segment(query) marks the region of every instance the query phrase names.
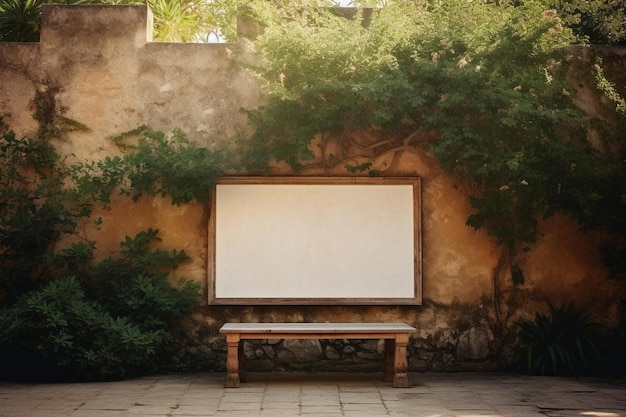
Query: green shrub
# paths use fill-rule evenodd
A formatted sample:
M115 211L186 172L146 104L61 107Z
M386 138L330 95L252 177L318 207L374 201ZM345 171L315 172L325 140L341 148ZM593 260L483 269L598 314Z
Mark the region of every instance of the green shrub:
M64 379L86 378L91 379L128 376L148 366L156 353L159 346L167 342L167 333L163 331L152 331L144 332L127 317L113 317L100 303L88 299L76 278L72 277L62 280L53 280L40 290L25 294L16 305L4 312L1 325L3 342L10 351L30 359L35 359L38 366L43 365L45 373L41 374L26 363L11 358L12 370L16 373L21 368L26 377L45 378L53 376Z
M78 238L76 230L78 224L90 216L94 204L109 204L110 194L128 184L125 195L167 193L169 184L161 185L162 178L170 178L163 170L177 170L168 162L181 156L181 146L194 147L184 139L169 141L156 133L160 141L143 140L138 151L126 157L66 167L47 137L19 138L11 130L0 136L0 303L0 354L6 361L0 369L0 376L34 379L104 379L121 378L169 368L177 340L182 339L178 324L197 305L199 285L182 279L177 287L170 284L169 274L188 258L184 251L156 249L158 230L150 229L124 239L119 252L95 264L93 253L95 242L87 242ZM139 189L124 177L130 173L149 178L156 183L144 181ZM57 249L62 235L74 235L76 242L63 249ZM188 200L196 195L181 187Z
M158 238L158 230L150 229L139 233L133 238L128 237L121 243L122 249L119 258L108 257L95 267L84 280L88 293L100 302L115 316L128 316L140 324L143 330L173 329L181 318L188 314L198 301L199 284L181 279L177 289L170 284L168 271L178 267L188 256L182 251L149 250L149 246Z
M182 280L178 288L170 286L167 272L151 272L153 268L161 269L175 267L187 256L182 252L150 251L147 246L157 238L157 231L151 230L138 234L133 240L128 236L123 244L125 249L119 258L110 257L92 268L75 268L83 271L83 276L53 277L42 287L22 295L16 303L0 310L0 353L12 365L2 371L10 378L92 380L122 378L166 369L173 353L177 323L197 305L198 284Z
M523 319L517 322L518 328L518 341L516 365L518 370L526 373L544 375L583 375L596 373L599 369L603 355L603 338L601 332L601 326L593 320L589 314L575 308L574 304L570 302L567 306L555 307L550 304L550 314L536 313L534 320Z
M563 23L572 28L579 37L585 39L589 42L595 44L611 44L622 45L626 44L626 6L623 1L589 0L547 0L547 7L555 8L563 19Z

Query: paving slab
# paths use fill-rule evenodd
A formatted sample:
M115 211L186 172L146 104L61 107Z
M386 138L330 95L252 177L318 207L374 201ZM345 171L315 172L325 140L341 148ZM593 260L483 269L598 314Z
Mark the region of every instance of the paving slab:
M537 377L503 373L410 373L411 388L394 388L378 374L360 373L284 373L250 373L248 380L237 389L224 387L225 374L217 373L153 376L125 381L93 383L55 383L39 384L0 382L0 417L199 417L204 416L231 417L265 416L272 417L366 417L370 416L417 417L626 417L626 378L620 379Z

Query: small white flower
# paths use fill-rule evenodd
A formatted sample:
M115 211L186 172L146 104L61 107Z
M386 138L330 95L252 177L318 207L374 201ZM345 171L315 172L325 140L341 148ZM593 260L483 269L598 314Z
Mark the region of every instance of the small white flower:
M505 191L509 189L509 186L507 185L503 185L505 186L501 186L499 189L499 191Z

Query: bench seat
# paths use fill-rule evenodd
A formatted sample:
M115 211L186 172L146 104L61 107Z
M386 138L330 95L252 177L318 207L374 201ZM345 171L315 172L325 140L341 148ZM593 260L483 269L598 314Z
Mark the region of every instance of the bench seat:
M245 339L385 339L385 355L384 380L393 382L393 387L408 387L407 366L407 354L406 349L409 339L409 334L417 332L415 328L403 323L226 323L221 327L220 332L226 335L228 349L226 387L238 388L245 373L243 362L243 343L239 343Z

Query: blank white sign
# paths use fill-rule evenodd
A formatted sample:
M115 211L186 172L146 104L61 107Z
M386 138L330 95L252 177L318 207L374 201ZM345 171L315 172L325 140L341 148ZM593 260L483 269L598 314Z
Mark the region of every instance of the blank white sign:
M212 254L209 267L210 275L209 298L212 303L230 304L379 303L418 303L420 294L419 266L419 205L415 199L419 194L419 181L415 179L382 179L274 178L246 178L221 179L215 186L211 219Z

